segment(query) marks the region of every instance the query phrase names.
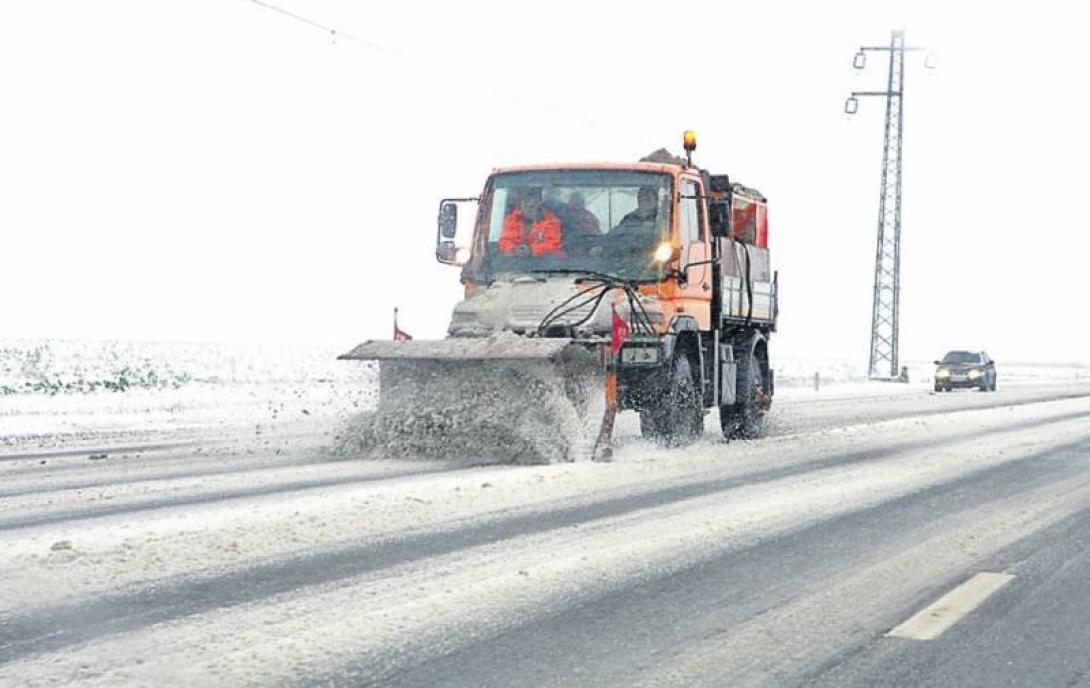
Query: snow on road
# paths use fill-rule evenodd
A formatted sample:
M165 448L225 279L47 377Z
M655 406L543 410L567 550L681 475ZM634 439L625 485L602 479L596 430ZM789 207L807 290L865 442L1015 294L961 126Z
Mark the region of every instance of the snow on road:
M993 393L931 394L925 385L864 384L780 390L764 441L725 443L714 436L715 417L707 418L707 436L687 450L665 450L640 441L633 417L622 417L614 462L520 467L354 457L334 452L342 425L368 402L356 379L271 385L256 383L51 397L0 398L0 685L114 685L307 683L349 665L356 680L380 683L398 670L538 618L834 518L1001 467L1086 445L1090 427L1090 380L1014 382ZM1087 501L1090 483L1074 481L1018 513L1020 528L1040 528Z

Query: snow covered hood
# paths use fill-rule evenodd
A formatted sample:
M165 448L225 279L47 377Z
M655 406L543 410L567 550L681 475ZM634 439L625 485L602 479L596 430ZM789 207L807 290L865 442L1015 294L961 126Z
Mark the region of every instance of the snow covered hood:
M553 324L563 326L577 325L588 333L603 333L608 331L611 323L610 305L613 300L608 296L602 299L592 313L594 296L599 293L592 283L577 283L574 277L543 277L520 276L508 281L497 281L485 288L480 288L455 307L448 331L450 336L483 336L500 331L527 332L535 331L546 317L571 298L571 302L560 311L572 306L578 307L557 317Z

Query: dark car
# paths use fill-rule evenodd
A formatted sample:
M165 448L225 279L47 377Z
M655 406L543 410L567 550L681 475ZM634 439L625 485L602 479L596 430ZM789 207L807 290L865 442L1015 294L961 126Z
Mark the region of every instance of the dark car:
M995 362L984 352L950 351L939 361L935 361L937 368L935 374L935 392L946 391L959 387L975 387L983 391L996 391L996 375Z

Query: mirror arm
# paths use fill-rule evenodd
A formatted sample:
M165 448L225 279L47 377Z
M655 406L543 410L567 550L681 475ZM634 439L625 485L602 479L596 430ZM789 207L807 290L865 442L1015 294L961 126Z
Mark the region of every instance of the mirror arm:
M672 269L672 272L677 274L680 284L688 284L689 280L688 275L689 268L705 265L711 265L716 263L719 261L715 258L706 260L689 263L684 266L680 270ZM669 270L667 274L671 274Z
M683 269L686 273L690 268L703 265L711 265L716 263L718 259L709 259L707 260L699 261L686 264Z
M667 277L675 277L681 285L687 285L689 280L686 271L675 268L667 268L665 273Z

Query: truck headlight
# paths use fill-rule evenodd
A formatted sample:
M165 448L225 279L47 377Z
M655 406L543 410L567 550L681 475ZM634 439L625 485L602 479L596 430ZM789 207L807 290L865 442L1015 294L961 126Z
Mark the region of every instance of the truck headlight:
M637 346L622 347L621 354L621 359L622 363L631 364L655 364L659 362L660 350L658 347Z
M939 368L936 372L936 378L946 378L950 376L950 370L943 368Z
M677 260L680 256L680 250L669 242L663 242L657 246L653 254L654 261L663 264Z
M970 379L974 379L978 378L982 376L982 371L978 369L973 369L969 371L968 375Z

